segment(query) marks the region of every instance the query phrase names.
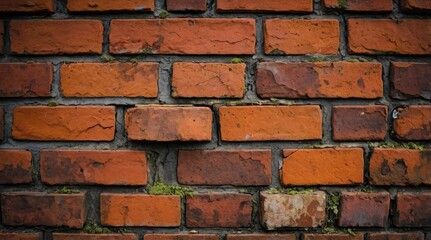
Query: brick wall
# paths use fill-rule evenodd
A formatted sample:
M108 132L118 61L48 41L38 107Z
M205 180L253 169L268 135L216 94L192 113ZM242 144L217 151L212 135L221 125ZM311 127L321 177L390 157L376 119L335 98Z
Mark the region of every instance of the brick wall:
M431 0L273 0L269 1L231 0L0 0L0 206L1 212L0 239L57 240L83 239L144 240L198 239L257 240L261 239L292 240L375 240L386 239L431 240Z

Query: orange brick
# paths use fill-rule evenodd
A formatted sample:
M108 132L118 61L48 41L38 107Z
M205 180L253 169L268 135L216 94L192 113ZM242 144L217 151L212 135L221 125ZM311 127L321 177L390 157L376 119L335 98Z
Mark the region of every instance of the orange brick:
M378 98L383 96L382 64L378 63L359 63L337 62L301 63L281 63L268 62L264 63L257 63L257 73L256 86L259 96L265 98L275 97L282 98Z
M392 185L403 186L410 185L431 184L431 162L428 160L431 155L431 150L424 151L405 149L380 149L378 148L373 150L370 160L370 184L377 185L385 185L387 186Z
M309 140L322 138L322 112L319 106L311 105L306 106L223 106L219 108L221 135L222 141L257 141L280 140Z
M53 68L51 63L2 63L0 66L0 97L51 97L51 86L53 78Z
M159 141L210 141L212 132L212 112L210 108L204 107L175 107L171 106L167 107L163 106L146 106L144 107L132 108L127 111L125 117L125 123L129 140L136 140Z
M147 63L141 62L136 64L130 63L78 63L66 64L61 67L61 86L64 97L147 97L152 98L157 97L158 91L158 63Z
M107 240L105 239L114 240L136 240L137 236L134 234L125 233L117 234L95 234L75 233L53 233L53 240Z
M26 150L22 150L2 149L0 152L0 184L17 184L28 183L32 182L32 156L31 152Z
M40 154L40 173L42 182L52 185L59 184L71 184L80 185L84 184L89 185L95 184L112 185L145 185L147 182L147 160L145 151L127 151L123 150L111 151L87 150L42 150Z
M363 149L357 148L329 148L325 149L285 149L283 152L284 157L283 164L280 174L281 174L281 183L284 185L350 185L363 183L364 179L363 175L364 164Z
M205 0L180 0L182 1L174 0L167 0L166 3L168 12L169 11L189 11L204 12L206 9L207 5L207 1Z
M373 55L378 54L395 54L418 55L422 55L431 54L431 20L423 19L404 19L398 23L396 21L383 19L348 19L348 45L350 53L365 54L369 54Z
M427 13L431 12L431 2L428 0L401 0L401 6L402 10L406 12L419 13Z
M163 19L159 20L151 19L133 19L129 20L121 19L111 21L110 46L111 53L120 54L152 53L155 54L255 54L255 37L256 28L254 19L221 19L187 18L180 18L178 19Z
M100 201L101 221L102 225L111 226L140 226L163 227L173 227L180 226L181 222L181 210L180 197L176 195L157 195L135 194L118 194L102 193L100 196Z
M393 127L397 138L403 140L431 140L431 127L430 129L431 121L431 106L427 105L413 105L403 108L398 108L396 109L398 117L394 120Z
M365 12L391 12L393 9L393 4L392 0L346 0L344 6L341 1L337 0L324 0L324 5L326 8L330 8L343 9L347 11L358 12L362 11Z
M59 227L82 228L86 219L85 197L85 193L69 194L53 194L37 192L3 192L1 196L2 224L9 226L36 226Z
M304 13L313 11L313 0L275 0L264 2L266 1L260 1L238 0L217 0L217 11L223 12L228 11L250 11L257 12L255 11L276 12L299 12Z
M339 24L338 20L332 19L305 20L303 19L270 19L265 21L265 41L264 46L266 54L278 54L282 53L291 55L292 54L337 54L339 47Z
M144 240L220 240L219 236L215 234L145 234L144 236Z
M183 97L190 98L194 97L209 98L242 98L244 94L244 83L246 64L240 64L208 63L174 63L173 67L172 90L172 97Z
M0 233L0 239L11 240L41 240L42 238L42 234L40 233L21 233L15 232L17 233Z
M92 54L100 54L102 50L103 34L103 29L102 22L97 20L11 20L10 27L11 54L33 54L37 55L58 54L81 54L85 53Z
M72 12L78 12L82 11L87 12L91 12L114 11L129 11L152 12L154 9L154 0L72 0L67 3L68 10Z
M0 12L32 12L53 13L54 11L54 0L0 0Z
M26 106L22 107L15 107L13 115L13 126L12 135L14 139L25 140L39 140L43 141L54 140L68 140L77 141L81 140L92 141L109 141L113 140L115 131L115 107L103 106L81 106L77 107L69 106L50 107L40 106Z

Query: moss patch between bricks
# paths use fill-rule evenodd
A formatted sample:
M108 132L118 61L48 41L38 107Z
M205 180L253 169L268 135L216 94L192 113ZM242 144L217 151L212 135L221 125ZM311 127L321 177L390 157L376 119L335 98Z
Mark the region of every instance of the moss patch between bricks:
M148 193L154 195L180 195L181 197L188 196L193 197L193 191L191 188L172 185L167 185L162 181L158 181L148 188Z

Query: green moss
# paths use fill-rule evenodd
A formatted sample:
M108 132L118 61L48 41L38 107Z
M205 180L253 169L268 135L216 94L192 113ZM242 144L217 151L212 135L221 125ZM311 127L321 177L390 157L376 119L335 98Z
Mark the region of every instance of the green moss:
M144 48L142 52L144 54L152 54L153 53L153 49L150 47L148 46Z
M273 50L268 54L271 55L285 55L285 52L279 49L275 49Z
M138 63L138 60L134 58L129 60L131 61L130 62L135 65Z
M328 200L328 207L329 211L330 211L336 216L338 215L339 211L340 199L342 198L338 195L332 194L330 194Z
M323 233L336 233L337 232L335 228L331 227L324 227L323 229Z
M172 185L165 185L163 181L159 181L155 183L153 184L155 185L150 186L148 190L148 193L154 195L180 195L181 197L188 196L193 196L193 191L191 188Z
M59 105L59 103L55 101L52 101L48 102L47 106L50 107L54 107Z
M350 62L368 62L368 60L364 58L360 57L358 58L346 58L345 61Z
M272 188L266 191L266 193L273 194L286 194L291 195L302 194L311 193L315 191L315 189L313 188L308 188L304 189L298 188L283 188L280 187L276 188Z
M244 60L240 58L232 58L230 62L235 64L244 63Z
M368 185L364 185L363 187L362 185L361 191L367 193L371 193L376 192L376 189Z
M159 13L158 17L162 19L164 19L168 17L169 16L169 12L165 10L163 10Z
M54 193L59 194L73 194L80 193L80 191L75 189L72 189L68 187L65 186L56 190L55 191Z
M103 56L99 59L103 62L111 62L115 61L115 58L111 56Z
M396 142L394 143L381 144L369 143L368 146L374 148L376 147L381 148L385 148L402 149L409 149L423 151L427 149L422 145L412 142L408 142L398 143Z
M328 57L322 56L313 56L306 62L319 62L330 61L332 60Z
M93 223L94 222L88 221L85 225L83 229L82 228L82 232L86 233L95 234L112 233L112 231L107 228L103 227L100 227Z
M347 0L338 0L338 7L341 8L345 8L347 5Z

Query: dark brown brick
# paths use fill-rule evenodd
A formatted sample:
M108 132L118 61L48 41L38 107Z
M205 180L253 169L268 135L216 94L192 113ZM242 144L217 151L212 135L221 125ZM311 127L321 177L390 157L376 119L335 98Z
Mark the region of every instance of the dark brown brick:
M178 158L178 181L180 184L193 185L222 185L245 186L263 186L271 184L271 150L212 150L180 150Z
M398 227L431 227L431 191L425 191L427 192L411 193L397 193L397 201L395 217L394 224Z
M252 200L251 195L243 194L224 193L222 194L198 194L191 197L187 197L186 202L186 227L206 227L210 228L217 227L250 227L252 223Z
M342 234L336 233L338 234L303 234L303 236L302 240L363 240L364 238L364 234L360 233L356 233L355 235L347 234Z
M385 106L333 106L332 121L333 140L339 141L343 140L347 141L362 140L384 140L387 133L387 122L388 108Z
M220 240L219 236L215 234L145 234L143 240Z
M398 114L394 120L393 127L397 138L403 140L431 140L431 105L412 105L403 108L401 107L396 109Z
M294 234L228 234L227 236L227 240L296 240L296 235Z
M2 149L0 152L0 184L19 184L28 183L32 182L32 156L31 152L26 150L6 149Z
M0 239L5 240L41 240L42 238L42 234L40 233L21 233L15 232L13 233L0 233Z
M430 79L431 73L431 63L414 63L408 62L404 63L400 62L392 62L391 67L391 97L398 99L405 99L421 97L427 99L431 99L431 83Z
M401 7L403 11L411 13L430 13L431 11L431 1L427 0L401 0Z
M339 219L339 226L346 227L384 227L388 220L390 204L390 197L388 192L371 193L353 192L343 192L341 195L341 203L340 201L341 209Z
M372 233L368 234L368 239L371 240L424 240L424 234L420 232L397 233L392 232L384 232L380 233Z
M206 0L167 0L166 2L168 11L193 11L202 12L206 10Z

